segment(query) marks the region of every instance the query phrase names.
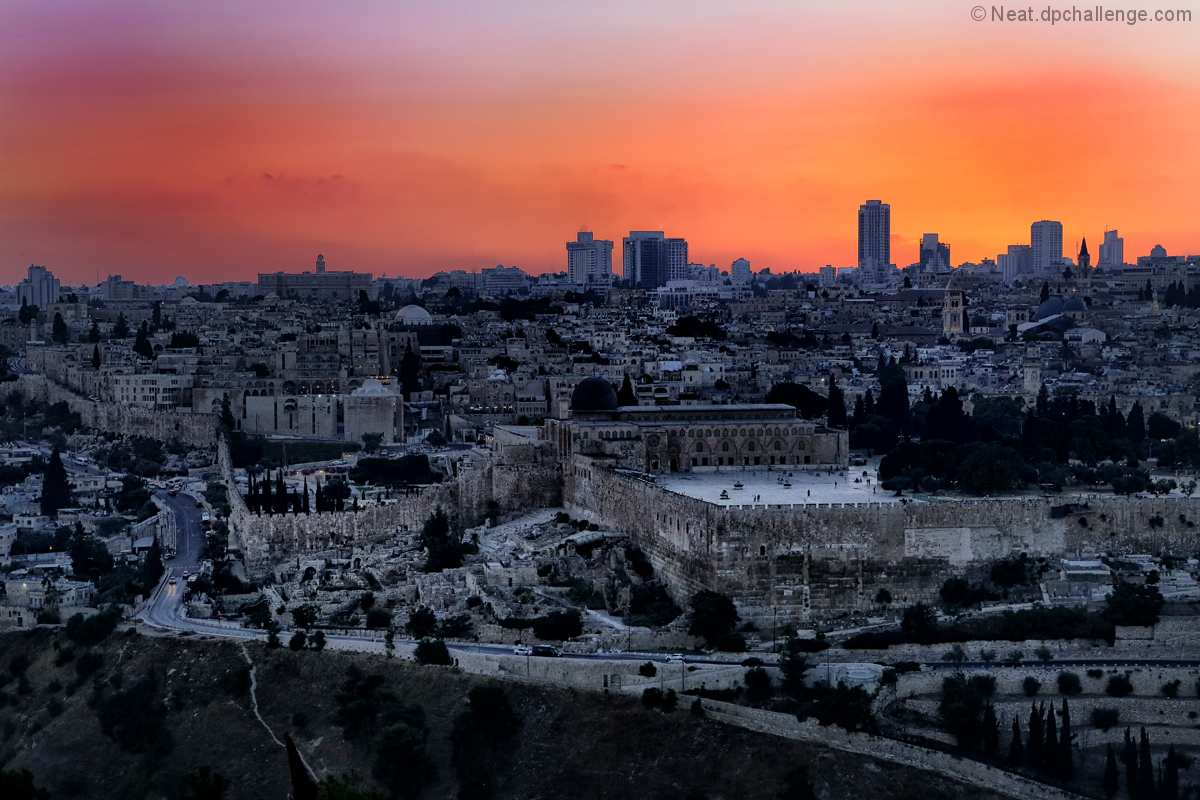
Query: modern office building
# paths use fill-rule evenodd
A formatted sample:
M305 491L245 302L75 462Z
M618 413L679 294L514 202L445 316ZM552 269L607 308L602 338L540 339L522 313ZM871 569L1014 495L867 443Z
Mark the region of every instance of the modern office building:
M37 306L41 309L47 308L53 303L58 301L60 289L60 281L43 266L31 265L28 271L28 277L18 284L17 294L19 299L23 304Z
M623 239L623 278L635 287L648 290L664 286L669 280L686 280L688 276L688 246L686 240L679 238L666 238L663 231L631 231L629 236Z
M1061 222L1044 220L1032 223L1031 230L1032 266L1034 271L1038 273L1056 271L1060 268L1063 257L1063 227Z
M882 279L891 264L890 244L890 205L877 200L869 200L861 206L858 213L858 265L866 280L878 281Z
M922 238L920 245L919 260L921 271L930 273L945 272L951 268L950 256L950 248L948 244L939 242L938 233L925 233Z
M1124 262L1123 253L1123 238L1119 237L1117 229L1104 232L1104 239L1099 248L1097 268L1121 266Z
M997 262L1003 277L1003 281L1010 285L1017 276L1033 272L1032 249L1029 245L1009 245L1006 253L998 255Z
M609 240L595 240L591 232L582 231L577 234L577 241L566 243L568 267L567 271L570 282L583 285L591 284L607 287L611 281L613 241Z

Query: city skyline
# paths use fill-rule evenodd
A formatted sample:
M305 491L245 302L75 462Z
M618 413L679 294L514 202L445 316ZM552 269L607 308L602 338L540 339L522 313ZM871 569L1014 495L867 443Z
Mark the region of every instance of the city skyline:
M345 9L216 3L189 9L132 1L107 4L12 2L0 9L0 146L0 282L13 283L30 263L45 265L73 285L117 273L144 282L168 271L201 283L296 268L321 251L346 269L415 276L508 263L532 273L563 270L562 239L584 225L606 239L634 230L669 230L688 238L692 261L724 265L741 256L776 273L856 263L856 232L847 217L867 198L882 197L894 207L891 248L899 265L916 259L921 235L937 230L961 262L993 257L1026 236L1032 219L1062 221L1065 248L1117 226L1131 255L1161 244L1170 252L1200 252L1200 237L1183 202L1200 150L1193 134L1200 61L1185 26L1009 27L974 22L965 9L946 3L823 8L801 3L612 5L602 15L527 1L495 7L466 2L431 9L411 4ZM1148 120L1154 120L1155 147L1137 146ZM652 32L660 22L680 32L665 43ZM631 35L626 21L635 13L652 24ZM582 40L569 34L583 26L593 33ZM931 35L946 46L924 47Z

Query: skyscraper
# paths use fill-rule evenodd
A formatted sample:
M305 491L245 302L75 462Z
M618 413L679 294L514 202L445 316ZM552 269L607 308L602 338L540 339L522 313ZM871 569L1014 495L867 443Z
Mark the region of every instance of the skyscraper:
M731 263L731 276L733 280L749 282L752 276L751 273L750 262L744 258L740 258Z
M637 288L652 290L664 285L670 280L682 280L687 278L688 248L686 240L681 238L666 239L663 231L631 231L629 236L623 239L623 278Z
M1119 237L1117 229L1104 232L1104 239L1099 248L1097 267L1110 267L1119 266L1124 263L1123 252L1123 238Z
M1063 227L1061 222L1044 220L1033 223L1031 227L1031 244L1033 267L1035 272L1057 271L1062 261L1063 255Z
M60 281L43 266L31 265L28 271L28 277L19 283L17 291L18 298L22 303L44 309L58 300L60 289Z
M585 285L590 284L607 286L611 281L613 241L609 240L595 240L592 233L583 231L578 233L576 242L567 242L568 277L571 282Z
M870 200L860 206L858 214L858 266L869 280L881 280L891 263L890 250L890 205L877 200Z
M1005 284L1011 284L1017 275L1028 274L1032 272L1032 248L1028 245L1009 245L1006 253L998 255L997 263L1001 270Z
M951 268L949 244L939 242L937 233L925 233L920 244L919 262L921 266L921 271L933 273L947 271Z

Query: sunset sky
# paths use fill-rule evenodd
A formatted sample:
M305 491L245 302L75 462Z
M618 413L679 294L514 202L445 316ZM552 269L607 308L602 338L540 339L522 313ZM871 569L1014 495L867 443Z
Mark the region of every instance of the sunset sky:
M1200 21L1135 25L975 22L968 2L852 2L661 0L580 3L567 0L445 0L441 2L218 0L6 0L0 4L0 283L16 283L31 263L45 265L66 283L93 283L111 273L150 282L252 280L258 271L310 269L319 251L331 268L422 277L444 269L480 269L502 263L537 272L565 270L564 246L582 226L617 242L632 229L660 230L689 239L691 261L727 267L738 256L776 272L856 262L856 207L869 198L892 204L893 260L901 267L917 259L917 238L932 231L951 244L954 263L994 256L1011 243L1027 243L1032 220L1060 219L1068 255L1085 235L1094 253L1105 227L1120 229L1129 261L1161 242L1171 254L1200 252Z

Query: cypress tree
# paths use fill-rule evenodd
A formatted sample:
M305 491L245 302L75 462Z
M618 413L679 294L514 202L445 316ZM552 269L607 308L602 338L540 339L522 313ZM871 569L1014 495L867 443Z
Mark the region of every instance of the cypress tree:
M270 516L273 511L272 485L268 474L264 474L264 478L260 483L260 496L259 500L261 509L266 511Z
M1027 762L1030 768L1036 771L1040 771L1043 759L1043 721L1036 704L1031 704L1031 709L1028 726Z
M1039 297L1039 302L1044 303L1049 299L1050 295L1050 288L1047 280L1041 289Z
M98 345L97 343L94 347L92 358L92 363L93 369L99 370L101 363L101 354Z
M1122 757L1125 767L1127 792L1131 798L1138 798L1137 789L1138 757L1137 748L1132 739L1129 728L1126 727Z
M1049 776L1055 776L1057 772L1059 753L1057 730L1054 707L1052 703L1047 713L1046 722L1046 732L1043 757L1042 771Z
M1132 407L1126 419L1125 427L1126 429L1126 437L1135 442L1140 442L1144 440L1146 436L1144 417L1144 413L1140 402L1135 402Z
M1024 762L1024 749L1021 738L1021 734L1018 717L1014 715L1012 723L1012 738L1009 750L1008 763L1011 767L1018 767Z
M1117 766L1115 753L1111 744L1107 746L1106 762L1103 775L1103 790L1106 800L1111 800L1117 793L1119 789L1119 775Z
M1171 744L1164 762L1164 771L1161 781L1159 796L1160 800L1179 800L1179 760L1173 744Z
M999 735L998 722L993 704L988 703L984 710L982 725L983 726L982 737L985 752L991 755L995 755L999 749Z
M637 396L632 386L628 373L626 374L622 384L618 393L618 404L621 406L638 406Z
M1144 726L1140 730L1139 752L1137 778L1137 797L1143 800L1152 800L1155 796L1156 789L1155 785L1154 766L1148 738Z
M324 500L321 485L318 481L315 491L315 503L316 511L319 515L325 511L324 504Z
M42 515L55 518L59 510L69 506L71 502L71 490L68 476L62 462L59 446L55 446L44 470L42 492L40 502L40 510Z
M864 420L869 419L875 412L875 401L872 390L869 387L863 399L863 406Z
M302 507L303 513L307 515L311 513L309 495L306 478L304 478L303 485L303 490Z
M1065 781L1069 781L1073 776L1073 761L1072 736L1068 699L1064 697L1062 703L1058 770L1060 778Z
M846 409L843 391L837 386L835 377L831 373L828 398L827 424L833 429L844 429L846 425Z
M856 426L865 422L864 411L863 395L857 395L855 401L852 417L852 424Z
M277 473L275 486L276 504L276 509L280 514L284 513L288 510L286 493L287 492L282 473L282 468Z

